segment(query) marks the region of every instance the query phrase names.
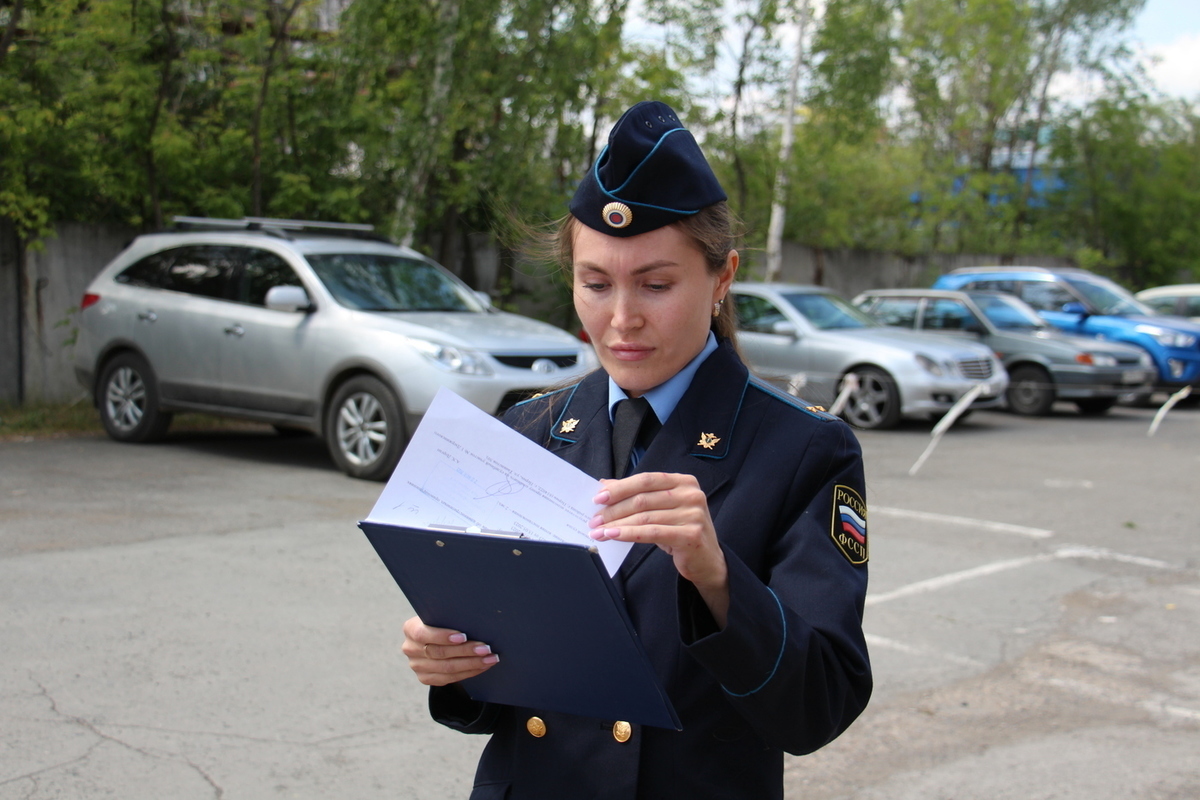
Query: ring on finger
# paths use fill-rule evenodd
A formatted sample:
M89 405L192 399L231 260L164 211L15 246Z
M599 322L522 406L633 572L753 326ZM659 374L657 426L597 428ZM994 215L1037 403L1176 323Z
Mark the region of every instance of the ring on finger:
M429 654L428 647L430 646L428 643L423 646L423 651L426 658L434 658Z

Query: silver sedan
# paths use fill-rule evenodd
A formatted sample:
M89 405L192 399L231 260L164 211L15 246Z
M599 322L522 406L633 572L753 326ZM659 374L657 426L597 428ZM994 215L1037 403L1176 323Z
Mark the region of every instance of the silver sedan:
M947 341L941 337L884 327L827 288L790 284L737 283L732 288L739 319L739 345L750 366L763 377L812 402L832 406L843 388L849 397L840 413L849 423L861 428L889 428L904 418L938 419L976 385L982 386L970 409L1000 407L1009 377L991 349L974 342Z

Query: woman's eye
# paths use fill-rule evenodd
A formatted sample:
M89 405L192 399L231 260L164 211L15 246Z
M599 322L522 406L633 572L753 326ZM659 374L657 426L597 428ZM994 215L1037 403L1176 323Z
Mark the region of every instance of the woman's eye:
M606 288L606 284L600 283L586 282L581 285L585 289L594 291L598 291Z
M647 289L653 292L660 292L665 291L669 289L669 285L664 283L658 284L646 284Z

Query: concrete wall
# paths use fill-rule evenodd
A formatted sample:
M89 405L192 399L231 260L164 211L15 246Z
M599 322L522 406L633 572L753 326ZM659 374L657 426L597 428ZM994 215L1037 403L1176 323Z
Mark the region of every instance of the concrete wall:
M11 229L0 223L0 402L71 402L84 396L74 376L72 344L77 326L77 311L82 294L93 277L135 234L134 230L102 225L62 223L40 249L21 250ZM928 286L938 275L957 267L998 264L1001 257L988 255L938 256L910 259L886 253L842 250L824 252L824 284L849 299L865 289ZM517 275L516 284L523 295L516 304L520 311L565 327L574 323L566 293L553 285L557 279L536 269L527 275ZM792 244L785 246L781 280L798 283L814 283L816 255L810 247ZM484 237L475 237L471 243L478 249L473 262L481 289L493 289L497 278L497 258ZM753 251L743 252L742 280L761 279L765 254ZM1070 266L1067 260L1042 257L1022 259L1023 265Z
M135 234L131 230L102 225L71 223L57 226L56 235L46 239L40 249L27 249L24 254L24 276L21 282L21 304L22 402L64 402L80 398L85 392L75 379L73 364L73 343L77 327L77 313L82 294L92 279L124 246Z

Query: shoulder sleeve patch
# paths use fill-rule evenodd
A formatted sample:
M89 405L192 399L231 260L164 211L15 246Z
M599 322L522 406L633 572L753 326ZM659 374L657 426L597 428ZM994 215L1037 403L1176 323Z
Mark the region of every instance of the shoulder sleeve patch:
M834 486L832 508L831 538L851 564L862 565L868 562L869 552L867 534L867 512L866 505L859 493L851 487L839 484Z

